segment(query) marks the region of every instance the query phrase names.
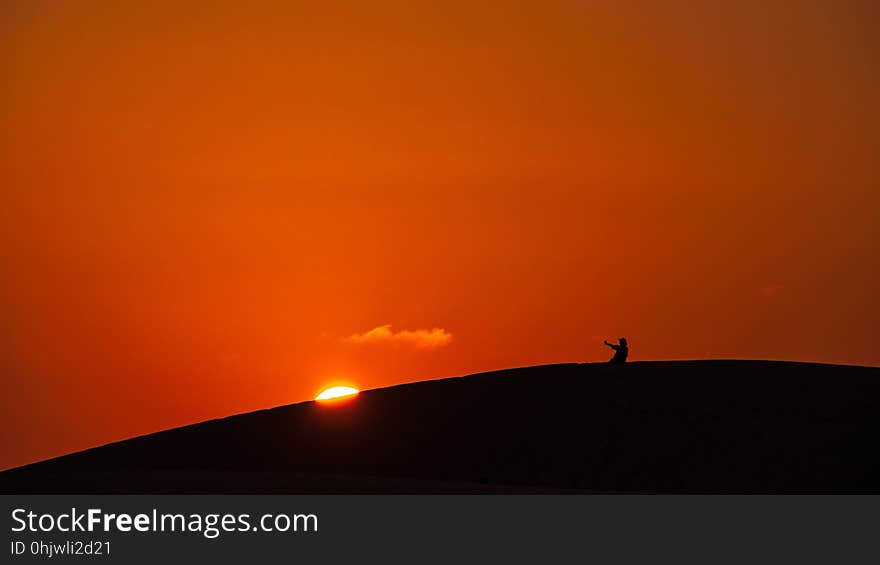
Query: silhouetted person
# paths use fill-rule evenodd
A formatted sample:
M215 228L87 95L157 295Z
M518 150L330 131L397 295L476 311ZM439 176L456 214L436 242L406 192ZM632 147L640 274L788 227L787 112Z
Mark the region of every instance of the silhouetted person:
M609 343L606 339L604 342L605 345L613 349L615 352L614 356L609 361L609 363L619 363L621 364L626 362L628 355L628 347L626 338L622 337L619 340L619 344L615 344Z

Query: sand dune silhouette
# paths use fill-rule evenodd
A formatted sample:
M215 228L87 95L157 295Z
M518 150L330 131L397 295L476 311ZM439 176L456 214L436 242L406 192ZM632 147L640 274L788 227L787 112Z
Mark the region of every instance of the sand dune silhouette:
M732 492L849 493L880 492L880 462L875 443L880 416L880 372L878 368L763 361L691 361L612 364L560 364L521 368L364 391L353 400L329 405L307 402L233 416L143 436L0 473L0 492L85 493L402 493L481 492L626 492L641 493Z

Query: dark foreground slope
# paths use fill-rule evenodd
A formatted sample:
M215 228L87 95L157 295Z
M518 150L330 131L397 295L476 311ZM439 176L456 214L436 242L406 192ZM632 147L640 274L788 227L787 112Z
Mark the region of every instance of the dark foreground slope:
M333 404L307 402L215 420L137 438L0 473L0 492L322 493L329 492L880 492L880 458L875 440L880 421L880 368L755 361L638 362L622 366L602 364L550 365L423 382L364 392L354 399Z

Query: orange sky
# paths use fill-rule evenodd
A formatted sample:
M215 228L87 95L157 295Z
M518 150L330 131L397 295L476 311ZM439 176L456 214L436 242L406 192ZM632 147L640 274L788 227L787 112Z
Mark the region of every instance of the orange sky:
M880 78L873 2L580 2L245 2L7 0L0 21L0 372L3 403L0 469L171 426L312 398L325 382L347 380L363 388L527 364L607 359L603 338L629 337L633 359L765 358L880 365L878 290Z

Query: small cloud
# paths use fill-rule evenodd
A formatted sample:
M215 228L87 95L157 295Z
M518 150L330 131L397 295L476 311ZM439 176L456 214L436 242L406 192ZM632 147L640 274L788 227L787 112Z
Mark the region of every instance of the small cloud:
M452 341L452 334L441 328L392 331L391 325L387 324L372 329L366 332L350 336L345 340L352 343L361 344L395 343L412 345L419 348L434 348L446 345Z
M777 295L784 287L778 284L773 284L760 288L759 290L760 295L766 298L770 298Z

